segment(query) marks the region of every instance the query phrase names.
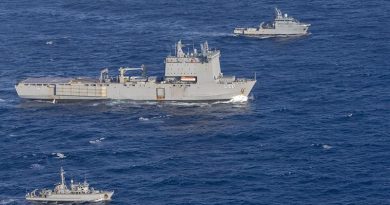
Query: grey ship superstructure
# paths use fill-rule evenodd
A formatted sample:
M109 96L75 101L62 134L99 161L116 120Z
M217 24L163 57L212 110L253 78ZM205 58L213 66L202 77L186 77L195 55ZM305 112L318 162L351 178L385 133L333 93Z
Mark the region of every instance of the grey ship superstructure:
M56 77L28 78L17 83L15 87L18 94L21 98L30 99L53 100L91 100L120 99L150 101L158 100L181 101L196 101L203 100L207 101L220 100L229 100L237 96L248 96L256 82L256 79L238 78L234 76L226 76L221 72L220 63L220 50L210 50L207 42L201 44L201 53L194 48L192 53L184 53L182 49L183 45L180 40L176 45L175 55L166 57L165 62L165 76L161 78L156 76L147 76L145 67L137 68L119 68L119 76L111 77L108 74L108 69L102 69L99 79L79 78L60 78ZM142 71L142 75L134 76L125 75L127 71L135 71L137 70Z
M95 202L110 201L112 196L114 192L112 191L106 191L96 190L90 186L85 180L84 183L75 183L71 179L70 189L66 186L65 180L64 171L62 167L60 172L61 178L61 182L57 184L53 190L49 189L44 189L40 190L36 189L31 192L26 194L26 201L41 203L60 202L78 203L85 202Z
M286 12L283 16L282 11L275 7L276 18L272 24L265 24L263 21L258 28L235 28L233 33L237 35L257 37L258 36L274 37L283 36L295 36L304 35L308 34L308 30L311 24L302 23L295 19L287 15Z

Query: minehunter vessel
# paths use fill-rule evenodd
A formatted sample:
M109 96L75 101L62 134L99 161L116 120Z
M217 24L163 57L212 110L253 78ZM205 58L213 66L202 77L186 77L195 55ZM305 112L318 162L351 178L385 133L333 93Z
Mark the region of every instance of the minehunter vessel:
M233 76L226 76L221 72L220 63L220 50L210 50L207 42L201 44L201 53L194 48L192 53L187 53L183 52L183 45L180 40L176 45L175 55L170 55L165 58L165 77L147 76L145 66L138 68L120 68L118 76L112 77L108 75L108 69L102 69L99 79L81 78L66 78L52 77L28 78L17 83L15 87L18 94L21 98L29 99L52 100L54 103L57 100L93 100L116 99L122 100L163 101L204 101L229 100L239 96L247 97L256 83L256 79L240 78ZM125 75L127 71L138 71L142 71L142 75L134 76Z
M286 12L283 16L282 11L275 7L276 18L272 24L265 24L263 21L258 28L234 28L234 34L238 35L254 37L268 37L289 36L297 36L304 35L308 34L308 30L311 24L302 23L295 19L287 15Z
M53 203L63 202L72 203L95 202L99 202L110 201L112 196L115 193L112 191L108 191L94 190L94 188L90 187L88 183L85 180L84 183L75 183L71 179L70 190L65 183L64 171L62 167L60 172L61 178L61 183L56 184L54 190L46 189L39 190L37 189L31 192L26 194L26 200L30 202L35 202L40 204L43 203Z

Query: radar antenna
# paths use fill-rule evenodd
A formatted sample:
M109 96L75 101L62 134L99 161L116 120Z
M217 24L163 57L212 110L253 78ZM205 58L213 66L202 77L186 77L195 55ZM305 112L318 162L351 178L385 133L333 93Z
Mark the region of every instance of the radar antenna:
M275 10L277 18L282 18L283 17L282 14L281 10L275 7Z
M63 167L62 166L60 171L61 179L61 187L60 185L61 192L65 192L64 191L66 188L65 182L65 178L64 174L65 174Z
M101 71L99 80L101 84L102 83L108 78L108 69L106 68L102 70Z

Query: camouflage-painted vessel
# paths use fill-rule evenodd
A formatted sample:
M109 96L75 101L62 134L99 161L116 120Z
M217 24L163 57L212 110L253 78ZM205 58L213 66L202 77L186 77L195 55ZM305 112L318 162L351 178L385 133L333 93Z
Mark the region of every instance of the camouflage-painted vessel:
M251 28L235 28L233 33L237 35L247 36L254 37L268 37L289 36L295 36L304 35L308 34L308 30L311 24L302 23L295 19L287 15L287 12L283 15L281 11L277 8L275 8L276 17L272 24L266 24L262 22L259 27Z
M26 99L57 100L92 100L115 99L142 100L148 101L159 100L182 101L217 100L229 100L237 96L242 96L247 97L256 83L256 79L238 78L234 76L226 76L221 72L220 63L220 51L209 49L207 42L201 44L201 53L194 48L192 53L184 53L182 49L183 45L180 41L176 44L175 55L166 57L165 62L165 77L147 76L145 67L137 68L119 68L119 76L109 77L107 68L102 70L99 79L81 78L60 78L54 77L32 78L28 78L17 83L15 87L19 96ZM136 70L142 71L142 75L136 76L130 76L126 75L126 71L134 71Z
M65 183L64 171L61 167L61 173L60 171L61 178L61 182L57 184L53 190L47 189L38 190L38 189L26 194L26 200L31 202L35 202L40 204L43 203L53 203L51 202L57 203L61 202L72 203L93 202L97 202L110 201L112 196L114 192L112 191L106 191L96 190L90 186L85 180L84 183L75 183L71 179L70 190Z

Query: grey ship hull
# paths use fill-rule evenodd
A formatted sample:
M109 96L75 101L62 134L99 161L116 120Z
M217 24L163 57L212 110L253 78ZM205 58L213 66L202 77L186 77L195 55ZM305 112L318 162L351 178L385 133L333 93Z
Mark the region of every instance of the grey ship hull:
M72 203L94 202L97 202L110 201L113 194L113 192L103 192L101 193L81 194L52 194L45 197L27 197L26 200L30 202L41 203L65 202Z
M274 22L270 25L271 24L264 25L264 22L261 23L259 27L255 28L251 27L247 28L235 28L233 32L236 35L242 36L257 37L255 36L264 37L279 37L298 36L307 35L310 24L302 23L291 17L286 14L283 15L279 9L275 8L276 16Z
M264 28L237 28L233 31L235 35L253 37L260 36L269 37L273 37L294 36L300 36L307 35L308 33L308 27L306 26L289 26L291 27L281 29L273 28L266 29Z
M219 58L221 53L218 49L210 50L207 42L201 45L201 52L199 53L196 49L191 53L184 53L182 49L183 45L180 40L176 45L176 55L165 57L165 75L161 78L154 76L147 76L144 65L139 68L120 67L119 71L119 75L115 77L108 76L108 69L102 69L99 79L75 78L29 78L18 83L15 87L18 94L21 98L29 99L50 100L111 100L160 101L210 101L229 100L239 96L248 96L257 80L238 78L234 76L224 76L221 71ZM134 76L126 75L125 71L136 71L142 69L142 76Z
M204 101L229 100L236 96L248 96L256 82L255 80L250 80L236 81L228 84L222 83L192 84L174 84L168 83L142 82L114 83L97 83L92 81L87 83L64 83L64 79L56 79L60 82L47 81L44 79L33 79L34 83L28 83L32 79L28 79L19 83L15 87L17 92L20 97L25 99L46 100L124 100L147 101Z

